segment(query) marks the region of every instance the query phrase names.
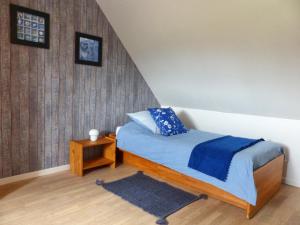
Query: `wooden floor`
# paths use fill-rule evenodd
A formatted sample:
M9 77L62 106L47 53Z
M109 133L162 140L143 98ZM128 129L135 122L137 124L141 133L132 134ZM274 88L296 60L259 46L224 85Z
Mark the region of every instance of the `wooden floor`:
M0 186L0 225L6 225L113 225L155 225L156 218L99 187L95 185L95 179L99 178L109 181L121 178L135 173L136 170L127 166L121 166L116 169L105 168L94 171L81 178L72 175L68 172L64 172L53 175L46 176L8 185ZM276 225L283 224L285 225L300 224L300 189L284 185L281 190L264 209L263 209L251 220L246 220L243 211L237 208L213 199L198 201L184 208L168 218L170 225L268 225Z

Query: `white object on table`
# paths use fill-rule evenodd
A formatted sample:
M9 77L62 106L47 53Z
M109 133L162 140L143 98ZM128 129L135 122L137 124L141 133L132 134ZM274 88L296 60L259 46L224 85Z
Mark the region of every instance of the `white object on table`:
M91 142L92 141L96 141L97 140L99 135L99 131L96 129L91 129L89 132Z

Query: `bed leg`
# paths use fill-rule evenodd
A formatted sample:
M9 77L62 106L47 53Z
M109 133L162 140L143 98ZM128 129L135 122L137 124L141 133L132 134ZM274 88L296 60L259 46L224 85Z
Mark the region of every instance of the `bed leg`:
M253 211L253 205L252 207L249 203L246 209L246 217L247 219L251 219L255 214Z

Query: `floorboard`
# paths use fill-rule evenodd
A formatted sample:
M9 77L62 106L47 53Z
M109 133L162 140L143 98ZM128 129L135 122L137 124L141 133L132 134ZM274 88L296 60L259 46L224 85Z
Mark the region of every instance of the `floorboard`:
M116 169L104 168L92 171L82 178L71 175L69 172L64 172L28 180L8 185L0 186L0 225L69 225L150 225L155 224L156 218L149 214L114 195L95 185L95 180L99 178L109 181L119 179L130 175L136 172L134 168L122 165ZM213 199L209 199L206 201L198 201L184 208L168 218L169 225L284 225L299 225L300 205L300 189L286 185L284 185L280 191L253 219L249 220L245 219L244 212L237 208Z

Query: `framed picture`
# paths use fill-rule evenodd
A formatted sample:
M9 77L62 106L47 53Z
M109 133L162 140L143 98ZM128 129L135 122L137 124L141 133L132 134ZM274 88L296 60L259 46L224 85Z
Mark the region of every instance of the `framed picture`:
M49 48L49 21L50 17L49 14L27 8L11 4L10 3L11 35L11 42L15 44L19 44L42 48Z
M102 66L102 38L100 37L95 36L76 32L75 37L75 62L76 64L80 64L96 66Z

